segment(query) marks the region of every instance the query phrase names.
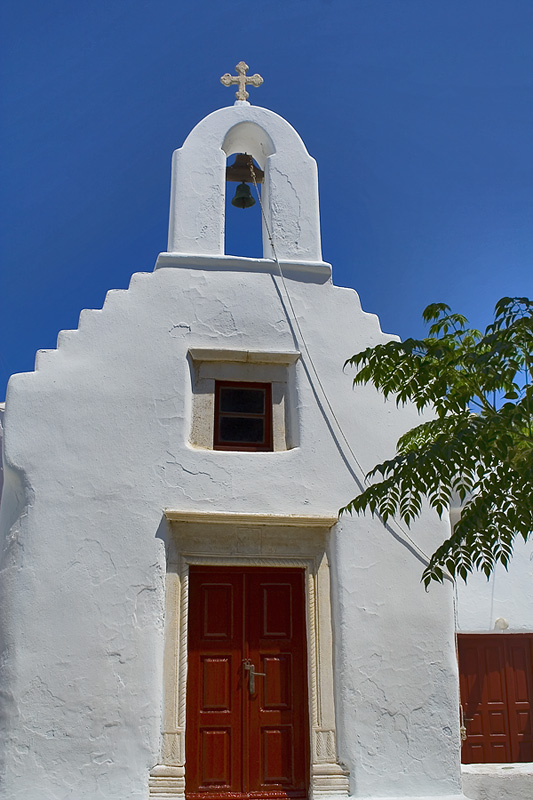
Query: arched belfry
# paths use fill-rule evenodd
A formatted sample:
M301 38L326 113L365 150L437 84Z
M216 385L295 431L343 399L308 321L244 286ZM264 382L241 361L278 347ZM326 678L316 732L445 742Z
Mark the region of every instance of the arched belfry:
M317 168L315 160L309 155L301 138L291 125L272 111L251 105L245 101L237 101L234 106L220 109L207 116L192 130L182 147L173 153L168 252L172 254L214 256L235 255L224 251L225 200L226 184L226 159L234 154L245 153L253 157L265 173L262 198L266 221L273 237L278 259L291 262L322 262L319 209ZM271 245L263 223L263 258L273 258Z

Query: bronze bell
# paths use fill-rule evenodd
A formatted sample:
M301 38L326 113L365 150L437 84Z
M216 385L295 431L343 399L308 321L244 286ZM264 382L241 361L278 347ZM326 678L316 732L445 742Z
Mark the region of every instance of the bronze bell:
M243 209L251 207L256 204L251 192L250 187L243 181L237 186L234 198L232 200L232 205Z

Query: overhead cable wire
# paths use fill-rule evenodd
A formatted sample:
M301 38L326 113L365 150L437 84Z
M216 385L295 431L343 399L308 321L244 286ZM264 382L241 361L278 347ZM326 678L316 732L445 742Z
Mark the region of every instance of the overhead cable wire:
M267 220L257 182L252 160L250 160L250 171L260 206L263 221L275 261L294 323L297 329L299 339L305 351L306 356L327 407L345 445L363 478L363 482L367 481L367 476L353 449L333 408L314 362L298 319L276 250L274 240ZM396 520L391 520L401 533L429 564L430 557L412 538L408 533ZM312 382L311 376L308 372L310 381Z

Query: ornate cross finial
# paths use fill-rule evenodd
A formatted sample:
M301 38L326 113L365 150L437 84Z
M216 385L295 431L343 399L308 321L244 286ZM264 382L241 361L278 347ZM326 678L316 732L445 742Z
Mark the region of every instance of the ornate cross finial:
M234 84L238 84L238 90L235 94L238 101L245 101L248 99L249 95L245 88L247 84L258 87L263 83L263 79L258 73L251 76L247 76L246 73L250 67L243 61L240 61L236 66L238 76L233 76L228 73L224 74L220 79L221 83L227 86Z

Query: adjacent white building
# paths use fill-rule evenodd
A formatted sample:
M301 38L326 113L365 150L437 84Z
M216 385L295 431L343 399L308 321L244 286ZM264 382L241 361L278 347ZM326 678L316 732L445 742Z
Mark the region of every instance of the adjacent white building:
M515 543L513 557L507 570L498 564L489 580L480 573L471 574L466 585L461 580L457 584L457 636L460 673L461 710L466 737L463 747L463 788L468 797L492 800L502 797L517 800L533 795L533 573L533 542L530 538L526 544L520 536Z

